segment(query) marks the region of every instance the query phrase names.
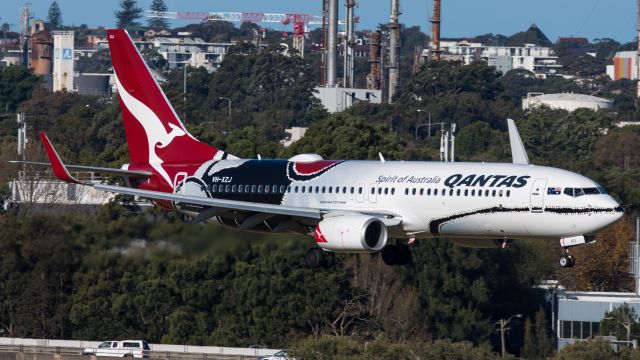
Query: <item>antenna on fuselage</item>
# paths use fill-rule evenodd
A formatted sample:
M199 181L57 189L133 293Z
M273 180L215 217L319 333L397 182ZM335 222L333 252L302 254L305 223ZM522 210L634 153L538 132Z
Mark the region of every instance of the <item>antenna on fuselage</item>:
M510 143L512 154L512 159L514 164L530 164L529 159L525 148L523 144L516 126L514 120L510 119L507 119L509 136Z

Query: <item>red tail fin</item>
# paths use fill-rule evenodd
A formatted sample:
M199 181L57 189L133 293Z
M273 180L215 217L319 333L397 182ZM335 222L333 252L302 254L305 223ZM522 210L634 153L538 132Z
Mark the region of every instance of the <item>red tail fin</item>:
M117 85L125 131L132 164L148 164L154 169L173 187L173 174L168 174L167 165L174 164L194 165L216 158L223 158L223 152L199 141L189 134L161 89L151 74L129 35L125 30L119 29L107 30L108 41Z

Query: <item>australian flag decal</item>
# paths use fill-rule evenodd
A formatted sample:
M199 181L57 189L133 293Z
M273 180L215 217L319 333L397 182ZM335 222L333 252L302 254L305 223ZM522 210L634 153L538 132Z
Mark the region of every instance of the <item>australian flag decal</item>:
M561 193L561 188L559 187L548 187L547 194L548 195L560 195Z

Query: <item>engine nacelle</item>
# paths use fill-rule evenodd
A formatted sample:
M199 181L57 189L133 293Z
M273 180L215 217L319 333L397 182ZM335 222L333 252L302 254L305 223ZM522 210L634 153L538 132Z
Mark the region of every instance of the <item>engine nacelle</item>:
M327 218L318 224L315 231L314 237L319 246L326 250L337 252L376 252L382 250L387 242L388 234L386 226L380 219L364 215L346 215Z
M453 243L458 246L472 248L503 248L512 242L512 240L496 239L476 239L459 238L455 239L448 239Z

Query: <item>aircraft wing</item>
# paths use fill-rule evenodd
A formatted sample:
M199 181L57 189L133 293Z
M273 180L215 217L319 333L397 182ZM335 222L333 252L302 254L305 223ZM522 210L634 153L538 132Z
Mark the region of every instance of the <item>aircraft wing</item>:
M96 184L92 186L99 190L117 193L144 197L156 200L163 200L192 205L196 205L221 209L235 210L265 213L317 219L321 219L321 214L318 209L314 209L280 205L276 205L252 202L218 199L187 195L146 190L101 184Z

